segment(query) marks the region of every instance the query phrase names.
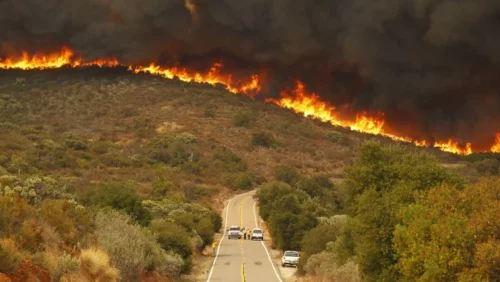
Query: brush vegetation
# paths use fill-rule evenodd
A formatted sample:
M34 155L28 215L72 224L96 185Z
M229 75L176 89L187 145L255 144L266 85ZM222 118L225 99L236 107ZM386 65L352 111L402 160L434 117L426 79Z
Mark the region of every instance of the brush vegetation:
M476 219L477 215L466 207L456 213L463 219L458 226L470 228L465 238L478 238L463 249L467 254L451 269L438 259L430 269L409 246L428 247L429 256L439 245L439 237L421 243L408 229L429 232L425 222L419 223L421 214L434 215L439 204L431 194L445 192L450 197L466 192L470 184L491 187L492 181L473 184L482 176L493 177L498 175L498 155L480 154L464 157L404 144L397 145L387 138L361 134L302 117L288 110L245 97L231 94L218 87L127 73L117 69L61 70L50 71L1 71L0 84L0 243L0 271L13 275L28 271L22 261L27 260L48 273L56 281L136 281L149 274L178 279L190 273L196 265L195 259L212 240L223 224L219 214L224 198L236 192L259 188L260 214L268 223L275 247L300 249L305 253L299 270L310 276L333 280L354 281L360 277L372 280L483 278L494 272L496 242ZM496 205L491 196L486 205Z

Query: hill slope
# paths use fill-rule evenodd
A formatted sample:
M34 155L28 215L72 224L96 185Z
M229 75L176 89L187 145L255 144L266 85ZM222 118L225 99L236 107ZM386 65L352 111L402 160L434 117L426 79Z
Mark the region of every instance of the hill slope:
M97 245L106 250L106 241L113 232L105 227L110 222L119 222L124 229L128 228L131 240L155 242L150 248L160 255L145 268L125 263L113 265L127 278L144 273L172 276L189 272L192 267L192 247L195 254L212 241L213 233L221 227L217 213L226 194L239 190L247 190L273 179L276 170L285 166L296 167L304 175L325 175L336 184L342 183L345 166L353 161L355 146L367 139L377 139L383 143L394 143L382 137L361 134L302 117L288 110L206 85L192 84L145 75L130 74L119 69L60 69L47 71L2 71L0 81L0 188L5 209L17 208L25 211L24 215L4 213L1 237L5 240L0 246L16 257L27 257L54 275L76 275L87 270L60 269L64 263L54 258L65 250L77 251ZM432 152L446 165L464 169L462 163L476 156L466 158L430 149L403 144L410 150ZM30 228L46 235L32 235L27 243L19 239ZM332 187L337 199L342 199L344 194L339 184ZM107 250L115 263L123 254ZM20 266L13 262L12 268L0 270L11 273ZM10 203L9 197L20 197L22 202ZM475 178L479 174L474 170L467 170L470 177ZM104 208L111 207L126 214L117 214ZM30 227L22 223L21 219L32 219ZM59 207L62 214L56 213L50 206ZM169 261L172 269L161 269ZM156 234L156 241L151 239L151 232ZM50 232L57 238L50 241ZM168 232L179 228L178 234Z

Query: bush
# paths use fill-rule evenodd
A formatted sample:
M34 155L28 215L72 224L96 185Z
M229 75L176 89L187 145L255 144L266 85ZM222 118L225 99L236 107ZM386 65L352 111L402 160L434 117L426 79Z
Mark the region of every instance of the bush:
M235 179L234 188L237 190L250 190L253 186L253 176L248 173L242 172L237 174Z
M296 167L287 165L283 165L277 167L274 172L274 176L277 181L283 182L293 186L297 184L303 177Z
M41 215L43 220L50 224L59 234L66 244L75 245L78 241L82 239L84 235L89 234L93 228L93 219L91 213L83 207L65 200L45 200L42 202Z
M275 145L276 145L276 141L272 134L265 132L260 132L252 134L252 144L256 146L260 146L269 148Z
M62 140L65 145L69 148L71 148L75 150L86 150L88 146L87 145L84 140L83 141L80 137L73 133L69 132L62 134Z
M260 207L259 212L263 219L267 221L270 232L277 246L281 249L299 249L301 241L305 233L317 225L317 220L313 212L313 206L310 198L305 192L295 189L284 183L280 182L266 183L260 187L257 193Z
M56 268L51 273L52 278L56 281L60 281L60 280L64 275L77 272L80 270L80 264L78 259L68 254L64 254L58 258Z
M223 171L228 172L232 172L245 171L249 168L246 162L245 162L237 155L229 149L225 147L220 146L215 149L213 155L213 159L212 166L216 167Z
M82 271L86 277L90 278L92 281L107 282L117 282L119 275L119 271L116 269L110 266L110 260L108 255L103 251L98 249L92 248L94 249L86 249L82 250L80 257L81 267Z
M140 224L144 226L148 225L152 218L151 213L143 207L142 202L138 195L134 191L132 186L124 183L116 182L104 183L97 189L89 193L83 197L82 202L87 205L95 205L103 207L111 207L117 210L122 210L124 211Z
M335 242L341 230L339 230L337 226L327 225L320 225L306 232L300 244L301 250L305 253L300 259L300 269L304 271L304 266L310 256L317 254L321 252L326 249L326 247L329 242Z
M325 138L330 141L337 144L346 146L350 144L350 140L348 137L341 133L336 131L327 131L325 134Z
M496 159L486 159L482 160L473 162L473 166L480 175L487 176L498 176L499 174L500 166L500 162Z
M181 227L174 223L163 220L154 220L151 225L151 229L156 236L157 240L159 244L164 250L168 252L172 252L180 255L184 261L184 263L181 269L181 273L189 273L192 268L192 246L190 240L190 234Z
M149 240L145 235L139 226L132 224L130 218L126 215L112 210L99 212L96 217L96 232L98 244L110 255L112 264L119 269L121 279L128 281L137 281L138 277L146 268L148 264L147 260Z
M35 209L24 201L24 200L16 196L12 197L10 196L0 196L0 235L6 237L11 236L18 233L18 232L22 227L25 221L35 216Z
M233 125L239 127L250 127L251 123L254 119L251 113L247 112L238 112L234 115L233 120Z
M17 271L22 259L20 252L16 248L14 242L10 240L3 239L0 243L0 272L6 273L13 272Z

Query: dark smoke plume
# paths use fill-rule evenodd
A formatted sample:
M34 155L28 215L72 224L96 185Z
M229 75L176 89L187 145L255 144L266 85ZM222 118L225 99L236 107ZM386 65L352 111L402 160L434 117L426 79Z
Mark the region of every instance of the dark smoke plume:
M494 0L185 0L0 0L0 57L16 55L21 49L32 52L58 50L63 45L70 46L86 59L113 56L124 62L143 64L158 60L175 61L187 64L199 64L216 58L231 61L236 70L258 72L265 69L269 75L268 96L300 77L307 86L335 105L350 107L350 115L363 109L373 113L384 111L391 129L414 137L442 139L450 137L473 141L480 146L492 144L494 133L500 131L500 1Z

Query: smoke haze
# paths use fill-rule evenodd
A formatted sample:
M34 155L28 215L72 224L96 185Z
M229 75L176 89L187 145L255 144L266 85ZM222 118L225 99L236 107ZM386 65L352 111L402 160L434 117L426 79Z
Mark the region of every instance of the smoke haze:
M279 89L293 85L294 79L302 79L310 91L316 91L325 100L339 107L347 108L346 117L364 109L371 113L383 111L389 128L414 138L441 139L451 137L481 146L491 145L495 132L500 132L500 66L500 0L211 0L0 0L0 57L19 55L21 50L34 52L59 50L65 44L87 60L113 56L125 63L146 64L154 61L167 64L177 62L189 66L203 67L221 58L236 72L267 72L266 95L277 95Z

